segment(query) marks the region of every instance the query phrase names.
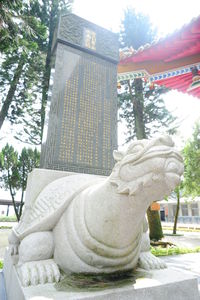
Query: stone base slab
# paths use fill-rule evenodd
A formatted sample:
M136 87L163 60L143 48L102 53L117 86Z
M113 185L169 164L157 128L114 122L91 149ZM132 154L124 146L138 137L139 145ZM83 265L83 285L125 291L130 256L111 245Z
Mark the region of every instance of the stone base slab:
M6 300L6 294L5 285L3 273L4 272L0 271L0 299L2 300Z
M3 270L7 295L7 300L70 300L87 299L110 300L130 300L128 299L140 300L199 300L199 295L197 282L197 278L180 269L170 268L162 270L146 271L142 271L145 277L136 279L136 283L131 284L123 287L112 289L107 289L96 292L86 292L88 291L80 292L61 292L56 290L53 284L48 284L26 287L27 288L22 287L17 274L15 266L15 258L14 261L6 250Z

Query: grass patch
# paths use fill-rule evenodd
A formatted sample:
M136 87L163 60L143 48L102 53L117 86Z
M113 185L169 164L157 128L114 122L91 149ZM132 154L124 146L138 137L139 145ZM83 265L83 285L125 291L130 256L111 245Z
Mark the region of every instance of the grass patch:
M17 222L16 216L0 216L0 222Z
M0 226L0 229L12 229L12 226Z
M130 271L128 272L117 272L110 274L83 274L85 273L77 274L72 273L70 274L62 274L62 278L60 282L55 284L56 289L59 291L96 291L104 289L115 288L123 287L125 285L129 285L135 283L136 279L137 278L142 277L145 275L141 272L135 271Z
M165 248L159 247L151 247L151 253L156 256L161 256L176 255L181 254L196 253L200 252L200 247L190 248L174 247Z
M3 269L3 261L0 260L0 269Z

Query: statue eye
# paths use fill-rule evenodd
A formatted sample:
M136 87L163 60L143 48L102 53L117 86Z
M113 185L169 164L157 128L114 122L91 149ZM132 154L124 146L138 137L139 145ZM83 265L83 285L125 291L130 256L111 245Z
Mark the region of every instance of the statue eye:
M174 161L170 161L167 165L167 171L170 172L174 172L175 173L179 171L179 168L176 162Z

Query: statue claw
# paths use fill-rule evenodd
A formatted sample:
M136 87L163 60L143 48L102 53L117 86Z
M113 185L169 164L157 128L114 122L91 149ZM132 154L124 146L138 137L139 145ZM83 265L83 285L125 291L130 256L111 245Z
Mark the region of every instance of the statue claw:
M10 244L9 247L9 249L11 256L19 254L18 253L18 243L17 245L15 244Z
M152 254L149 252L142 252L140 253L139 262L139 266L144 269L146 270L161 269L167 268L167 266L163 261L156 257Z
M35 285L47 283L58 282L60 278L60 272L57 265L52 258L48 260L40 261L27 262L17 267L19 276L23 286Z

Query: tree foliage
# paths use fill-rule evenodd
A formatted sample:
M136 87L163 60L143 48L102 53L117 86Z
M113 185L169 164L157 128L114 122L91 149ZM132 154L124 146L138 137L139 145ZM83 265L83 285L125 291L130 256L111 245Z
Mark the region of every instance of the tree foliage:
M145 45L143 44L151 43L152 41L156 36L157 31L156 28L153 28L149 16L139 13L137 13L134 9L130 8L127 8L124 13L124 18L121 24L120 38L121 46L122 48L127 47L132 47L137 50L140 47Z
M40 107L37 108L36 99L38 96L38 88L41 83L41 68L44 63L44 55L41 54L42 46L47 37L45 26L41 23L39 19L34 16L29 1L21 1L20 9L15 11L14 16L11 15L14 20L18 21L14 22L15 30L15 38L12 39L12 35L9 35L11 31L8 31L8 36L11 40L9 47L4 47L3 56L0 73L0 88L2 104L0 115L0 128L1 128L5 120L9 120L11 124L16 124L23 123L27 116L37 116Z
M73 0L43 0L41 6L39 0L33 0L33 8L34 12L45 26L47 27L48 37L47 42L44 50L46 54L45 59L45 63L43 72L42 85L42 91L41 108L40 112L41 118L40 123L41 121L41 138L42 138L45 116L45 112L48 96L49 80L50 76L51 64L51 54L54 32L60 15L66 13L70 11Z
M0 0L0 52L3 52L10 48L11 43L12 45L17 42L17 37L18 29L17 21L20 11L22 7L22 0L8 0L6 1Z
M119 115L121 120L125 120L127 126L126 137L126 143L135 138L140 139L152 137L155 133L164 131L170 134L174 134L176 130L174 123L176 119L167 109L165 105L164 100L160 97L167 92L167 89L163 87L155 86L152 89L149 84L145 82L145 79L137 79L133 80L127 80L122 82L122 91L118 94L118 98L120 110L120 114Z
M1 186L7 190L9 190L12 200L16 216L19 222L21 216L24 203L24 193L26 189L28 175L32 170L34 168L39 166L40 153L35 148L35 150L23 148L20 154L11 146L7 144L0 152L0 172L1 170L0 182ZM20 206L18 206L16 202L16 193L20 190L21 192Z
M16 133L16 138L23 141L33 144L40 144L41 142L44 123L46 102L47 102L47 95L49 84L52 41L54 32L60 13L69 11L72 1L70 0L31 0L23 1L17 0L0 3L0 11L2 15L0 22L2 25L0 28L0 35L2 38L0 45L0 52L2 52L2 61L0 75L0 89L2 104L0 115L0 130L6 118L12 124L21 124L20 131Z
M183 151L185 169L184 172L184 191L185 195L196 196L200 196L200 122L197 122L195 125L192 137L187 143Z

